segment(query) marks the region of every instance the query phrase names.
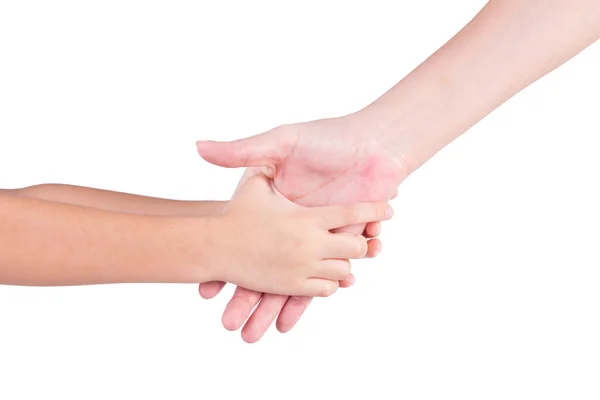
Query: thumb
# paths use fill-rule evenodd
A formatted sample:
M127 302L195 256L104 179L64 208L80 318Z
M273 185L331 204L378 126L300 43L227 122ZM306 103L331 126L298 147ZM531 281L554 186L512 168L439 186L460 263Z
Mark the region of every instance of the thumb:
M249 177L242 183L239 186L236 190L236 197L262 197L266 192L271 194L275 193L273 184L271 180L266 176L260 173L254 175Z
M259 173L246 179L236 190L235 194L229 202L229 207L240 207L244 209L250 208L264 210L271 212L300 207L289 200L279 193L275 187L273 181L263 174Z
M290 148L286 135L280 129L276 128L275 129L264 133L243 139L228 142L200 141L196 142L199 155L208 162L219 166L231 168L264 166L276 164L286 156L286 149Z

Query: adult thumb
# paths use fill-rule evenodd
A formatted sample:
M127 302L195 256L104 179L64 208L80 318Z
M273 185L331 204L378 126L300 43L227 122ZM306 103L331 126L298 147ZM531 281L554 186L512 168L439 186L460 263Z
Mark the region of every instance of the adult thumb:
M288 144L287 136L280 130L276 129L254 136L229 142L201 141L196 142L198 152L201 157L208 162L223 167L233 168L246 167L253 167L273 165L281 161L287 154L285 150L291 148Z

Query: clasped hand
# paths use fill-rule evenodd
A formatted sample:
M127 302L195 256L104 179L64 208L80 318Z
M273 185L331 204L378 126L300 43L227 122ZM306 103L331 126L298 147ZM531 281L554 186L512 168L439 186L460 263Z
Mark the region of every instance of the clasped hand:
M393 154L377 141L377 132L364 124L365 119L355 119L351 116L277 127L268 132L245 139L229 142L218 142L206 141L198 142L198 152L206 161L219 166L231 168L248 167L234 195L234 199L249 188L247 183L258 176L272 178L273 187L292 203L313 207L333 205L346 205L362 202L387 202L396 196L398 184L409 174L410 169L400 156ZM311 296L288 296L271 292L267 286L263 291L248 290L244 283L240 282L223 315L223 326L229 330L237 330L243 326L242 337L247 342L255 342L260 339L275 319L277 328L282 333L290 330L297 322L311 301ZM364 219L359 223L340 224L335 231L350 234L349 238L362 235L361 253L346 254L344 258L355 256L373 257L379 252L381 245L378 239L365 240L379 235L380 226L379 222L364 224L370 221L378 221L386 218L368 220ZM349 286L355 281L346 262L338 262L330 279L338 279L340 288ZM202 297L207 299L216 296L224 286L225 282L207 282L200 285L199 290ZM337 285L328 282L327 293L333 292Z
M310 208L297 205L278 194L270 179L261 173L247 178L240 186L222 214L219 235L222 239L215 239L214 245L222 248L215 252L219 257L213 261L217 278L243 287L274 294L328 297L338 289L339 281L349 277L351 269L350 259L364 258L368 250L367 240L361 235L332 231L339 227L389 219L392 215L391 207L384 202L359 203L349 206L326 206ZM226 251L234 247L236 251Z

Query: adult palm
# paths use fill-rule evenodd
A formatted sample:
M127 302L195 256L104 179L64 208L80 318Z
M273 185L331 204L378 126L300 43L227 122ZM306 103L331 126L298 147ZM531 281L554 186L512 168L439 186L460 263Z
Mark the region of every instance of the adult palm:
M304 206L318 206L355 203L365 201L385 201L394 197L398 186L409 173L409 168L400 156L389 151L377 139L376 132L364 125L360 120L350 116L281 126L262 134L231 142L218 142L206 141L198 142L198 151L201 157L213 164L228 168L249 167L242 180L256 173L264 173L272 178L278 191L290 200ZM225 329L237 330L246 322L241 335L246 342L254 342L260 339L277 316L276 327L281 332L287 332L296 324L312 298L264 294L238 287L222 316ZM224 282L210 282L200 284L200 295L205 298L212 298L223 288ZM343 229L357 235L364 231L367 236L374 236L378 227L353 226ZM340 286L349 286L352 281L345 281ZM250 312L261 301L249 320Z

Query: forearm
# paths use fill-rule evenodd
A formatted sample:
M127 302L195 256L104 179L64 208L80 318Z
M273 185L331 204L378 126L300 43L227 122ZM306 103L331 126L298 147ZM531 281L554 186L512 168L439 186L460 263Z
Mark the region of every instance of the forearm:
M515 94L565 62L600 38L600 0L533 0L527 1L491 0L474 19L453 38L393 88L360 113L377 122L376 134L382 144L396 152L413 168L417 168L441 149Z
M43 184L1 192L0 194L11 194L15 196L52 201L123 213L151 215L193 216L212 215L221 213L227 202L223 201L187 201L173 200L137 195L71 185L55 184Z
M0 195L0 283L7 284L44 286L139 282L191 283L212 279L208 254L210 250L209 241L208 218L194 218L193 224L188 223L191 218L177 217L133 215L15 196Z

